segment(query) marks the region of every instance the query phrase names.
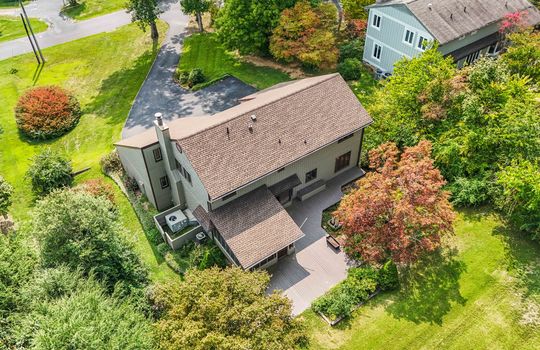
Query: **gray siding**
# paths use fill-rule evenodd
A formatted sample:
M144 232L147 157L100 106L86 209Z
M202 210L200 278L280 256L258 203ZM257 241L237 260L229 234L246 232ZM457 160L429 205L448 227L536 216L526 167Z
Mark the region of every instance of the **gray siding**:
M499 23L494 23L477 31L476 33L468 35L459 39L450 42L446 44L439 47L439 51L443 54L446 55L463 47L477 41L498 31L499 29Z
M370 10L369 15L363 59L369 64L386 72L392 72L394 63L403 57L410 58L420 55L423 51L419 49L417 45L420 35L430 41L434 40L426 29L412 14L405 6L399 5L374 8ZM382 47L380 61L373 57L374 43L376 43ZM407 29L414 33L412 46L404 41L405 33ZM372 26L374 15L379 15L381 18L380 30Z
M171 179L169 179L169 186L165 188L161 188L160 178L167 176L164 161L165 163L165 157L160 161L156 162L154 159L153 150L159 148L159 144L158 144L145 148L143 151L150 180L154 190L155 199L154 204L158 210L164 210L170 208L173 204L171 192Z
M182 185L183 185L185 199L187 208L193 210L199 205L208 210L207 204L208 200L208 194L202 182L193 168L190 162L185 153L180 153L175 146L173 141L173 152L174 156L179 163L184 168L188 171L192 179L191 183L182 175L180 176ZM177 171L179 175L179 170L177 170Z
M225 204L263 185L270 186L296 173L303 183L294 189L293 196L296 196L297 191L305 187L315 181L322 179L327 181L345 170L358 165L357 162L362 135L362 131L357 131L354 136L340 143L336 142L286 167L280 172L276 171L264 177L245 187L238 190L236 195L226 201L219 199L211 203L213 209ZM335 159L339 156L348 152L351 151L350 166L337 173L334 173L335 163ZM307 184L305 182L305 174L313 169L317 169L317 178Z

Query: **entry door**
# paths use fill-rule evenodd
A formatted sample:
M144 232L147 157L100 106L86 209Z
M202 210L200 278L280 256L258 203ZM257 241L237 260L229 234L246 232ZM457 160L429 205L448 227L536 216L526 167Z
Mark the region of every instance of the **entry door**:
M283 257L287 256L288 249L286 246L285 248L279 251L278 254L278 259L282 258Z
M292 197L292 194L293 190L291 189L289 189L278 194L276 197L278 200L282 205L287 203L291 201Z

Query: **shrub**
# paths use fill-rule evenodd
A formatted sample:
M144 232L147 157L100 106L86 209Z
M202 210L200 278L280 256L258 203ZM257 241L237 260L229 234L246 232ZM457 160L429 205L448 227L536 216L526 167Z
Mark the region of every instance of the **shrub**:
M115 202L115 196L113 187L108 183L106 183L103 179L99 178L100 179L91 179L86 181L77 187L78 189L87 193L95 197L100 197L104 198L108 200L114 204Z
M132 192L134 193L138 191L139 190L139 186L137 182L134 178L130 177L125 177L123 180L125 186L127 190Z
M359 59L355 58L348 58L338 65L338 71L342 76L346 80L357 80L361 78L362 63Z
M358 39L354 39L343 44L339 48L339 62L344 62L346 59L351 58L360 59L363 55L363 45L362 41Z
M180 84L185 85L188 83L189 79L189 75L190 75L188 71L179 71L178 74L178 79L180 83Z
M393 262L394 261L388 260L382 267L379 271L378 278L378 285L380 289L385 291L388 290L392 290L398 288L399 284L399 278L398 274L397 267Z
M15 109L15 115L18 128L26 135L35 139L48 139L60 136L64 134L76 126L80 118L81 114L80 106L76 98L67 91L59 87L53 86L39 87L30 90L21 96Z
M13 193L13 188L0 174L0 216L5 216L8 212L8 210L12 203L11 197Z
M490 198L490 185L487 179L473 178L458 177L449 187L452 194L451 200L453 205L458 206L477 206L486 203Z
M33 191L39 195L45 195L55 189L70 186L73 182L71 162L59 154L49 149L45 149L43 152L32 158L32 163L27 172L27 176L31 181Z
M188 79L188 83L187 81L189 87L193 87L193 86L204 82L205 81L205 77L201 69L199 68L195 68L190 71Z
M168 244L164 242L157 244L156 248L159 254L164 257L171 249L168 245Z
M106 174L111 173L121 173L123 169L123 167L118 154L116 150L115 150L110 153L106 155L101 158L100 163L102 171Z

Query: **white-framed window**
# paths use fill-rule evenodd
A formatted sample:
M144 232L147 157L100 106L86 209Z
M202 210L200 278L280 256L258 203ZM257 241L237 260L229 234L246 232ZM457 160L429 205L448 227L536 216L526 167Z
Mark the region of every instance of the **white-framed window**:
M501 48L501 45L499 45L499 42L497 42L489 46L488 50L488 54L493 55L494 55L498 54Z
M412 46L414 41L414 32L408 29L405 29L403 41L407 44Z
M480 56L480 50L475 52L474 52L465 57L465 62L469 65L473 64Z
M379 44L375 43L374 44L373 48L373 52L372 57L380 61L382 48Z
M378 14L373 14L372 22L372 26L375 28L380 29L381 25L381 16L377 15Z
M429 40L425 37L421 35L419 35L418 38L417 48L420 50L425 51L427 47L428 41Z

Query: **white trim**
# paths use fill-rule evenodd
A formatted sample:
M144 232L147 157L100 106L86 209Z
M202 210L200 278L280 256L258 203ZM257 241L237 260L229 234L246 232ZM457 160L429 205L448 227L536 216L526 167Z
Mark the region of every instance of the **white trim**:
M371 27L379 31L381 30L382 24L382 17L380 13L377 13L373 12L373 13L369 20L370 22L370 27ZM378 16L379 18L379 25L378 27L373 24L375 16Z
M371 58L374 59L379 62L381 61L382 52L383 46L379 43L374 41L372 47L371 54ZM380 48L379 49L379 57L378 57L375 55L376 51L376 47Z
M392 47L387 45L379 40L371 36L366 34L366 38L368 38L382 46L396 53L401 56L407 57L408 59L412 59L412 57L407 54L396 49Z
M416 34L421 35L425 37L431 37L430 41L434 40L434 37L416 17L411 12L410 15L414 18L421 24L422 28L423 29L421 29L414 27L415 29ZM381 12L379 12L379 16L385 17L390 20L391 20L407 28L411 28L412 26L411 25L400 20L385 13Z
M430 48L429 42L430 43L431 41L427 38L422 35L418 35L417 41L416 39L415 42L415 49L420 52L424 52ZM424 39L421 41L427 41L425 48L422 48L420 47L421 43L420 39Z

